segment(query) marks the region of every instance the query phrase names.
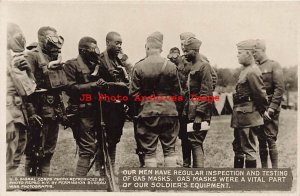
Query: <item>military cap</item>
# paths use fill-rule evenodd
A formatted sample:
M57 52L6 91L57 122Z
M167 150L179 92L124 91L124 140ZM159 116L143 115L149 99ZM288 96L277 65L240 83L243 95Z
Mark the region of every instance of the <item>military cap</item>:
M256 44L256 40L250 39L242 41L237 44L235 45L237 45L237 49L240 50L251 50L255 49Z
M163 40L163 34L159 32L155 32L153 33L147 37L147 44L152 46L153 47L158 48L162 48Z
M185 33L181 33L180 36L180 40L185 40L191 37L196 37L195 34L194 34L190 32L183 32Z
M265 50L266 48L265 41L260 39L256 39L255 49L261 49Z
M199 50L202 43L201 41L196 38L192 37L188 38L188 39L184 41L184 48L186 49Z

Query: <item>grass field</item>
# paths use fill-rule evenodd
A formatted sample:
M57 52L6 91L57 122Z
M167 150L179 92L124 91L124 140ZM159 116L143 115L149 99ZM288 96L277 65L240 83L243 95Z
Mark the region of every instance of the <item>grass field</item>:
M233 134L233 130L230 126L230 115L224 116L215 116L212 118L211 129L208 133L204 143L205 153L206 154L205 167L222 168L233 168L233 160L234 154L232 148ZM297 189L296 188L297 152L297 111L289 110L282 110L280 118L280 130L277 141L279 152L279 167L286 168L292 168L293 175L294 179L293 184L293 190ZM60 130L58 144L52 162L51 175L62 176L72 176L76 165L77 158L78 156L75 157L76 147L70 128L66 130ZM125 124L122 138L117 148L117 158L116 162L118 167L139 167L138 157L135 153L135 143L133 135L133 130L132 123L129 122ZM182 164L180 139L177 139L178 165ZM162 166L163 158L161 147L159 146L157 154L157 158L159 159L159 165ZM88 175L95 175L93 169Z

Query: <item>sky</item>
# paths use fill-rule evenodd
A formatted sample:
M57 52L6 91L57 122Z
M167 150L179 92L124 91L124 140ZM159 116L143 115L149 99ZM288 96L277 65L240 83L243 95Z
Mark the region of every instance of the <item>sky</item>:
M200 52L208 58L213 66L217 65L220 68L234 68L238 67L236 43L248 39L265 39L267 46L267 55L278 62L284 67L298 64L297 37L299 18L297 11L300 7L300 2L200 2L90 2L81 3L61 2L57 3L41 2L20 2L7 4L4 8L6 21L17 23L23 31L28 44L37 40L37 31L42 26L51 26L57 29L58 33L64 37L65 41L62 51L64 61L78 56L78 43L81 37L90 36L95 38L101 51L105 51L105 36L110 31L116 31L121 34L123 41L123 51L127 54L133 64L145 56L144 46L148 35L155 31L159 31L164 34L163 56L167 57L170 47L180 47L179 34L187 31L195 33L197 38L202 41Z

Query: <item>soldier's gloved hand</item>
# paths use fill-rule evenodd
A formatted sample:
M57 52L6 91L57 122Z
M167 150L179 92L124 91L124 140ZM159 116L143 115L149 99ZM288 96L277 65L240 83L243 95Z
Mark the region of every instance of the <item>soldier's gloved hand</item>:
M22 71L26 70L30 70L31 69L30 66L26 60L25 57L21 56L22 57L16 57L13 61L13 63L14 67L15 67Z
M199 131L201 129L201 125L202 119L200 116L196 116L194 121L193 128L195 131Z
M98 87L102 88L107 86L107 82L105 81L101 78L96 82L97 87Z
M6 142L10 142L14 140L16 137L16 131L14 130L12 131L10 131L6 133Z
M269 114L267 109L264 113L263 118L266 120L272 120L272 119Z
M43 121L41 117L35 114L33 114L33 115L29 117L28 121L29 121L30 126L34 126L37 127L35 126L42 127L43 125Z

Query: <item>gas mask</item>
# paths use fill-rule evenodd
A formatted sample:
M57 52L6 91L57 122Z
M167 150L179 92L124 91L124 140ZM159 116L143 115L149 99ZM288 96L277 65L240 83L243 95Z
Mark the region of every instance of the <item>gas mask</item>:
M172 53L168 54L167 58L171 60L170 61L176 64L177 62L178 57L180 56L179 53Z
M93 64L98 64L100 56L100 51L96 44L95 46L91 46L89 49L85 48L79 48L79 52L82 57L84 60L89 62Z
M11 25L9 26L8 27L7 42L8 48L12 50L14 52L19 53L24 51L25 49L26 41L24 36L20 28L12 25Z
M43 51L49 56L51 60L56 60L61 52L61 49L64 42L64 40L62 36L55 35L53 36L46 36L45 45L44 43Z

